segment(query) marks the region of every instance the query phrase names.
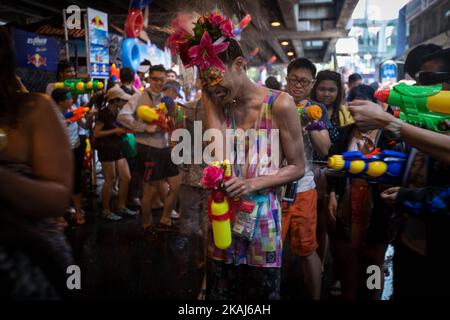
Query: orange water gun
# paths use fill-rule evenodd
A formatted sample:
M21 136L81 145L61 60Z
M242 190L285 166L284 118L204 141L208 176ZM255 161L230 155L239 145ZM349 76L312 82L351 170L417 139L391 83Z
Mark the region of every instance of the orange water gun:
M300 104L297 107L297 113L299 117L306 117L309 121L320 120L322 117L322 110L320 106L316 105L311 105L306 107Z
M78 121L84 117L86 113L90 110L88 107L78 107L78 108L65 112L64 115L65 121L69 123L73 123Z

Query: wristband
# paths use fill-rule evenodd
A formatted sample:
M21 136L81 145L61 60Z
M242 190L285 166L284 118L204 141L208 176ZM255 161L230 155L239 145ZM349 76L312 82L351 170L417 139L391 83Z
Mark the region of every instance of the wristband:
M311 123L305 127L305 130L310 131L316 131L325 130L326 128L326 126L324 122L322 121L319 121Z
M388 124L388 125L384 127L385 133L386 131L386 136L391 139L395 139L397 140L401 138L401 127L403 124L405 122L400 119L396 119L392 121Z

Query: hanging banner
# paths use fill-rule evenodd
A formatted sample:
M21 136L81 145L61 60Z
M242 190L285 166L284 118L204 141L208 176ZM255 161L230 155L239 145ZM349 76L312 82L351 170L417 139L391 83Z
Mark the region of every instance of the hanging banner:
M58 49L56 39L17 29L14 29L14 42L16 54L16 62L18 67L28 68L49 71L56 71L58 62Z
M109 59L108 36L108 15L103 12L89 8L87 10L88 39L88 51L90 76L93 78L109 78Z

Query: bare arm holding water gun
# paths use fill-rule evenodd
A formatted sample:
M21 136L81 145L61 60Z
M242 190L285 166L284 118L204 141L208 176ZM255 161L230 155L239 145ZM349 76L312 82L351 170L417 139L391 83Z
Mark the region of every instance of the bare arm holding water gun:
M302 136L301 124L298 120L294 101L292 97L283 92L275 101L273 105L273 116L279 130L280 140L280 155L282 155L280 162L286 159L286 165L277 170L276 174L270 175L265 175L249 179L245 179L238 177L232 177L224 183L226 192L232 197L239 198L253 192L272 187L281 186L292 181L297 180L304 175L305 162L304 164L304 149ZM212 128L221 130L225 137L225 126L223 110L218 106L212 103L208 94L203 94L202 99L205 115L206 129ZM225 143L222 150L226 150Z
M349 103L349 110L352 114L357 126L363 131L375 129L381 129L393 133L396 137L402 139L411 146L415 147L420 150L436 159L450 164L450 137L448 134L436 132L414 126L404 122L383 110L381 106L370 101L362 100L355 100ZM443 121L450 127L450 122Z
M445 121L450 121L450 91L442 90L442 85L426 86L414 86L401 83L394 86L390 89L384 89L376 91L375 98L381 102L400 107L400 113L399 118L406 122L419 127L423 127L436 132L444 132L448 131Z

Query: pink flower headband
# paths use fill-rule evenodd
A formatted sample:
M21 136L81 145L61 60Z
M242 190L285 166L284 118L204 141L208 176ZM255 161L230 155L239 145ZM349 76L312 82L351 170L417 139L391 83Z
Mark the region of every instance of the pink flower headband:
M194 25L193 30L187 30L189 16L185 15L179 15L172 23L173 32L168 39L168 45L171 49L173 54L179 53L182 61L185 67L197 66L201 70L205 70L211 68L216 68L221 71L225 71L225 66L218 56L219 53L223 52L227 49L229 44L227 40L234 37L233 30L233 24L231 20L217 12L213 12L208 15L201 16Z

